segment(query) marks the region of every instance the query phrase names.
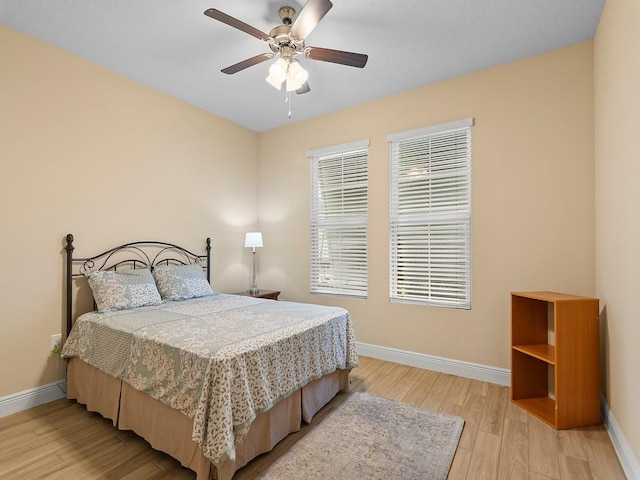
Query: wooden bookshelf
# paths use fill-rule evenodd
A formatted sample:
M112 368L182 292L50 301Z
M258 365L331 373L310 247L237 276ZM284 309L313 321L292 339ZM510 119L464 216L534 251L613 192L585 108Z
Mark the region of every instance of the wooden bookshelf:
M511 296L511 398L513 402L558 430L563 429L600 424L599 345L599 303L598 299L552 292L513 292Z

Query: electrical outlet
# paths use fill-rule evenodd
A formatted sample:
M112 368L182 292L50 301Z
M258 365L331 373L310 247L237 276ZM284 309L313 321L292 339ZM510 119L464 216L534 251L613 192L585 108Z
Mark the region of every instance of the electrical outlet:
M62 347L62 334L55 334L51 336L50 345L51 350L50 350L52 355L59 355Z

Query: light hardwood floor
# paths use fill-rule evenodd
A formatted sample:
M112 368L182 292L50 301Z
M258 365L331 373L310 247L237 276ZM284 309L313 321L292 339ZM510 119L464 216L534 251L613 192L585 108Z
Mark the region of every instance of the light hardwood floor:
M359 367L352 372L352 391L364 391L430 409L457 415L465 419L465 425L448 480L490 480L494 479L565 480L571 479L616 480L625 478L605 428L601 426L561 431L554 430L511 403L507 387L369 358L361 357ZM119 431L99 415L87 412L83 406L64 400L60 400L0 419L0 479L28 480L33 479L194 480L196 475L168 456L154 450L143 440L132 433ZM271 452L260 457L236 474L234 480L249 480L254 478L301 436L313 429L315 424L346 398L346 394L339 394L316 418L312 424L284 440Z

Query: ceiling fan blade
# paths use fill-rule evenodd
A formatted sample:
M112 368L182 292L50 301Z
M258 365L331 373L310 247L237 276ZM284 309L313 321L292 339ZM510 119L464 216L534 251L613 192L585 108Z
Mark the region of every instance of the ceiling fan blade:
M333 6L332 2L329 0L308 0L291 27L289 35L298 41L303 41L318 24L326 14Z
M330 49L314 47L307 47L304 52L305 57L309 58L309 59L335 63L355 67L362 68L366 65L369 55Z
M310 92L310 88L308 82L305 82L300 88L296 90L296 93L300 95L300 94L304 94Z
M204 14L212 18L228 25L251 35L263 41L268 42L270 38L267 34L235 18L216 9L210 8L205 11Z
M250 58L225 68L221 70L223 73L231 75L252 66L267 60L273 57L275 53L263 53Z

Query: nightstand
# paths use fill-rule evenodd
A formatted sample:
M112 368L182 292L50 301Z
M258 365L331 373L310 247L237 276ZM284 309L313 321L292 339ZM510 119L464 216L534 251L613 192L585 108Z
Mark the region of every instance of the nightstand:
M245 290L245 291L233 293L235 295L248 296L267 299L278 300L278 297L281 292L280 291L264 290L260 289L256 295L252 294Z

